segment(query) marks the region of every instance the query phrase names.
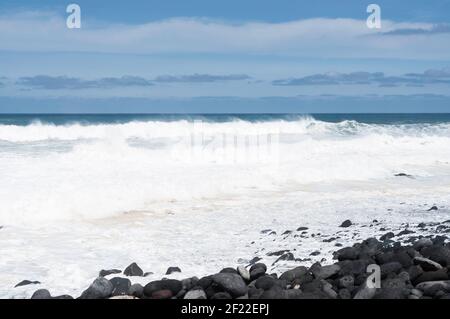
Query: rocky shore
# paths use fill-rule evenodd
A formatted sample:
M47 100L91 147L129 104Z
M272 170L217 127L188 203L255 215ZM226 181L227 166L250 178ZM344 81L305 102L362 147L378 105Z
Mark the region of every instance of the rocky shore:
M333 263L325 265L316 262L308 267L302 266L295 267L280 274L270 273L266 265L257 258L252 259L247 265L225 268L214 274L200 278L194 277L179 280L166 278L149 282L145 285L133 284L130 279L137 276L144 278L147 274L134 262L122 271L118 269L101 270L98 277L81 295L74 298L83 299L242 299L450 299L450 246L449 239L445 234L450 232L450 220L439 223L423 223L409 227L398 233L387 232L377 238L368 238L349 247L337 247L333 255ZM74 299L70 295L54 296L46 289L39 289L32 295L31 299ZM292 253L286 250L268 253L280 260L289 260L293 258ZM181 271L180 267L171 267L167 270L166 275ZM21 286L39 283L34 281L25 280L16 285ZM341 228L349 228L353 223L348 220L342 223ZM411 228L424 231L428 235L423 235L418 231L412 231ZM304 232L306 229L300 227L296 232Z

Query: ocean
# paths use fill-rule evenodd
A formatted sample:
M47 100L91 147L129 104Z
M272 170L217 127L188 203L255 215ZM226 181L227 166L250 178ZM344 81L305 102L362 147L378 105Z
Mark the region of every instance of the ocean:
M297 239L288 237L282 244L260 234L262 229L270 229L280 233L303 225L319 233L331 233L345 218L361 224L377 219L391 225L449 219L450 191L450 114L230 114L200 115L80 114L62 115L44 114L20 115L0 114L0 239L0 297L29 297L36 287L12 288L23 279L37 280L57 294L78 292L76 287L86 287L102 268L123 268L135 260L159 279L169 265L183 268L183 277L211 273L220 266L241 264L256 256L267 259L266 251L290 247L300 255L309 255L312 250L331 251L334 245L311 239L300 244ZM275 272L289 266L288 262L272 268ZM426 209L436 204L440 209L432 214ZM360 236L373 233L367 228Z

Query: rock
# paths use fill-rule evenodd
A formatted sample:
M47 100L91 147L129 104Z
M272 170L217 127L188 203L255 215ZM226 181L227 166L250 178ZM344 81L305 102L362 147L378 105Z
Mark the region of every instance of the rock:
M332 277L336 275L340 272L341 268L339 265L335 264L331 265L330 265L319 267L311 271L316 278L321 279L327 279Z
M228 273L237 274L237 270L231 267L225 267L227 268L223 268L220 272L221 273Z
M363 285L362 285L353 298L354 299L372 299L375 295L377 291L377 288L373 288L367 284L369 279L367 279Z
M325 294L331 299L336 299L338 298L338 294L335 290L334 292L332 285L326 282L325 282L322 289Z
M232 297L229 293L225 292L218 292L214 294L211 298L212 299L220 300L221 298L221 300L228 299L232 299Z
M423 274L424 271L423 270L420 266L412 266L407 269L411 281L413 281L419 277L419 276Z
M99 273L99 277L105 277L112 274L116 274L121 273L121 270L117 269L112 269L108 270L101 270Z
M69 300L75 299L71 296L69 295L58 295L60 296L55 296L50 299L53 299Z
M437 281L448 280L448 276L446 267L436 271L430 271L422 273L422 274L415 279L413 280L413 284L416 285L423 282L432 281Z
M195 287L199 281L199 279L198 278L194 276L195 277L188 278L181 280L182 285L182 289L188 291Z
M255 280L261 276L263 276L265 274L265 270L262 268L257 268L251 271L250 272L250 279L251 281Z
M38 281L32 281L28 280L24 280L20 282L14 286L14 288L23 286L33 284L42 284Z
M284 296L285 294L286 299L301 299L302 297L303 292L299 289L289 289L284 291Z
M343 288L345 289L340 289L338 293L339 300L340 299L351 299L351 293L349 289Z
M113 286L113 289L111 294L112 296L127 295L131 286L131 283L129 279L119 277L115 277L109 280Z
M50 292L48 290L44 289L38 289L40 290L36 290L31 297L31 299L50 299L52 298Z
M264 290L262 289L258 289L255 287L249 287L248 289L248 293L249 299L259 299L260 297L264 292Z
M433 206L426 211L434 211L438 210L438 207L437 206Z
M414 231L406 229L402 231L397 234L397 236L401 236L410 234L414 233Z
M445 291L450 291L450 280L445 280L447 281L433 281L423 282L417 285L416 288L417 289L423 292L424 292L432 287L436 286L440 287L438 288Z
M277 285L277 279L273 278L272 276L266 275L258 278L255 282L255 287L259 289L267 290L271 288L275 285Z
M390 239L396 236L395 235L393 232L389 232L385 234L380 237L381 242L382 241L385 241Z
M401 264L398 262L390 262L388 263L383 264L380 266L381 274L381 278L385 278L390 274L395 274L399 273L402 269L403 268Z
M234 274L218 273L220 274L213 275L212 278L213 282L223 289L225 291L231 294L235 298L247 294L247 287L244 281L240 275Z
M171 290L167 289L162 289L164 290L159 290L152 292L151 296L149 296L153 299L169 299L173 297L173 293Z
M202 278L198 280L197 285L198 286L205 290L212 284L212 276L205 276L207 277L202 277Z
M182 282L174 279L165 279L163 280L153 281L144 286L144 295L150 297L152 297L154 292L165 290L170 290L172 293L172 295L177 295L177 294L181 289L182 291Z
M411 178L414 176L404 173L397 173L399 174L395 174L394 176L399 177L406 177Z
M423 294L423 292L421 290L417 289L412 289L410 292L410 294L416 296L420 298Z
M289 283L290 283L296 279L297 279L307 274L308 273L308 269L307 268L303 266L300 266L293 269L287 271L283 273L280 277L281 280L285 280Z
M450 265L450 249L444 246L434 245L432 246L426 247L421 250L421 254L425 257L430 259L440 264L444 267L448 265L449 267Z
M349 289L353 288L354 284L354 277L351 275L347 275L338 279L338 287L340 288L344 288Z
M194 289L196 290L191 290L186 293L184 297L184 299L206 299L207 297L205 291L201 289Z
M381 285L381 289L377 289L375 297L377 299L406 299L409 294L409 290L406 289L406 285L404 280L399 278L393 278L391 279L387 279L383 281Z
M425 271L435 271L443 268L440 264L429 259L421 257L415 257L413 260L414 264L417 265L421 266L421 268Z
M93 283L81 294L80 299L105 299L111 296L113 289L113 284L108 280L102 277L97 277L99 278L95 279Z
M136 284L131 285L128 292L128 295L133 296L138 298L142 298L144 294L144 287L140 284L136 283Z
M322 299L329 299L329 297L322 291L317 291L313 292L304 292L300 294L297 295L295 299L311 300Z
M352 224L353 223L349 220L345 220L339 227L346 228L351 226Z
M123 300L134 299L132 300L136 299L140 299L134 296L124 295L120 295L118 296L114 296L109 298L109 299L118 300Z
M267 253L267 256L280 256L284 254L289 252L289 250L282 250L278 251L272 252Z
M239 274L244 280L249 281L250 281L250 273L248 269L246 267L242 266L238 266L237 269L237 270Z
M256 263L263 258L258 257L255 257L253 258L249 261L248 267L249 266L254 265Z
M358 258L359 254L359 249L358 249L354 247L346 247L339 250L334 254L334 258L340 260L338 261L349 260L355 260Z
M169 267L166 272L166 275L169 275L176 272L181 272L181 269L178 267Z
M295 259L294 255L293 254L289 252L290 253L286 253L282 255L277 259L275 261L272 265L273 265L278 262L281 261L291 261Z
M420 238L420 239L414 242L413 244L413 248L416 250L420 250L425 247L433 246L433 241L429 238Z
M252 281L258 278L266 273L267 267L265 264L261 263L257 263L252 266L251 267L249 273L250 271L250 280Z
M437 246L441 245L440 246L444 245L446 240L450 238L445 237L447 236L443 236L437 235L439 236L435 236L432 241L433 241L433 245L439 245ZM449 248L448 246L447 248Z
M152 272L145 272L143 275L143 277L146 277L155 274Z
M287 292L280 287L275 285L270 289L265 291L261 294L260 299L285 299L287 298L286 293Z
M256 263L251 266L250 271L251 272L256 269L262 269L264 270L264 274L267 270L267 266L263 263Z
M366 274L366 270L368 265L373 263L374 262L368 259L361 259L359 260L349 260L341 261L337 263L341 268L340 275L352 275L356 276L362 274Z
M132 263L125 269L123 273L127 276L143 276L144 274L143 270L135 263Z

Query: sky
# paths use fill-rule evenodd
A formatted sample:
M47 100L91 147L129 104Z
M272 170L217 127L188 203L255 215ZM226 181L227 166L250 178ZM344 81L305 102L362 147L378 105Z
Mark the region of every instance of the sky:
M203 113L257 113L384 112L450 112L450 0L418 1L381 0L363 1L359 0L273 1L256 0L226 1L198 0L132 1L80 0L68 1L46 0L2 0L0 4L0 113L53 113L57 112L86 113L110 112ZM68 29L66 23L68 16L66 6L75 2L81 9L81 29ZM368 28L366 21L369 16L367 5L376 3L381 9L381 28Z

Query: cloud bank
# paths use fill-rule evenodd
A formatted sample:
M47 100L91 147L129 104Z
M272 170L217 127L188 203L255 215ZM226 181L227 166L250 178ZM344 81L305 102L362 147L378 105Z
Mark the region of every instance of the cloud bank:
M120 77L105 77L93 80L89 80L75 77L61 76L38 75L34 76L20 77L15 83L16 85L33 89L56 90L70 90L93 89L106 89L132 87L147 87L155 85L155 83L209 83L231 81L239 81L251 79L249 75L242 74L220 75L206 74L195 74L191 75L161 75L152 80L137 76L132 76L128 75ZM0 86L3 84L0 81Z
M343 58L391 58L414 59L447 59L450 54L450 34L447 26L424 23L402 23L384 20L381 30L368 29L365 20L319 18L277 23L251 22L239 24L192 18L179 18L152 22L136 25L100 25L84 20L82 29L70 30L66 28L65 17L46 13L21 14L0 16L0 36L1 50L15 51L66 52L93 52L147 54L172 53L180 54L201 53L271 54L304 57ZM421 37L419 42L415 37Z
M104 89L120 87L142 87L153 86L152 82L143 78L134 76L124 76L116 78L112 77L107 77L95 80L84 80L79 78L63 76L59 76L37 75L38 76L24 77L19 78L16 84L27 87L37 89L57 90L62 89L70 89L72 90L97 88Z
M233 81L248 80L252 78L245 74L220 75L200 74L194 74L192 75L185 75L179 76L165 75L159 76L154 79L155 82L166 83L206 83L228 81Z
M308 86L313 85L317 86L324 85L371 85L375 84L381 87L393 87L401 85L416 86L423 86L429 84L450 84L450 68L447 68L438 70L431 69L421 73L410 73L399 76L387 76L382 72L377 72L373 73L367 72L337 73L331 73L317 74L296 78L281 79L272 81L272 84L278 86Z

